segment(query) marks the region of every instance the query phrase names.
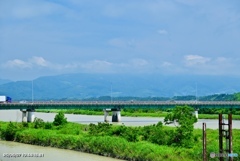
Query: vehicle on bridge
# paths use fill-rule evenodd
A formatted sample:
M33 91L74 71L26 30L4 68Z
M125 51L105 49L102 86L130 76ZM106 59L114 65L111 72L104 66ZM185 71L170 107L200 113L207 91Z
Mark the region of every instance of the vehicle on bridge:
M0 96L0 103L11 103L12 101L11 97L7 96Z

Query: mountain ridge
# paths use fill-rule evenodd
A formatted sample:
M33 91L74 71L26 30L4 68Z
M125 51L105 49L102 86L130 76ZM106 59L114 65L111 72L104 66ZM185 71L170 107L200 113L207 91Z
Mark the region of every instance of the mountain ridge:
M0 85L0 95L9 95L15 100L31 100L33 94L34 99L38 100L61 99L84 99L94 97L108 96L117 97L124 97L128 96L135 97L168 97L194 95L201 96L212 95L217 93L230 94L240 91L240 77L212 76L189 75L189 76L170 75L150 74L136 74L132 75L128 74L92 74L77 73L73 74L65 74L61 75L40 77L32 81L24 81L8 82Z

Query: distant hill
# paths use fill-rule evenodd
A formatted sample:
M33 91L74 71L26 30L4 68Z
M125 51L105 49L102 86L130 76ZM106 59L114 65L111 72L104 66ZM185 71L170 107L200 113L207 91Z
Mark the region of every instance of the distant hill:
M0 79L0 85L11 82L11 80L4 79Z
M33 89L32 86L32 81L23 81L11 82L0 84L0 95L7 95L11 96L13 100L32 100L32 91L34 100L53 100L60 99L65 100L84 99L103 96L122 97L130 96L135 97L164 97L189 96L187 95L196 96L194 95L201 96L211 95L218 94L226 94L235 93L240 91L240 77L209 76L199 76L195 75L183 76L172 76L151 74L143 75L138 74L134 75L124 74L84 74L81 73L77 74L68 74L53 76L40 77L33 81Z

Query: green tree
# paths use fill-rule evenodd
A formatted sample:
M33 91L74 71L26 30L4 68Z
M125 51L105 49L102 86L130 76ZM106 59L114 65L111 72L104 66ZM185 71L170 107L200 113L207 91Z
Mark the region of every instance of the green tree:
M56 126L63 125L67 123L67 117L66 119L63 112L60 112L55 116L53 124Z
M240 91L239 93L235 93L233 97L233 100L236 101L240 101Z
M197 122L197 119L194 114L194 109L188 106L177 106L173 111L166 116L164 120L165 124L168 124L175 123L175 125L179 125L175 131L174 135L173 133L172 144L174 145L186 147L191 147L193 143L193 137L194 123Z

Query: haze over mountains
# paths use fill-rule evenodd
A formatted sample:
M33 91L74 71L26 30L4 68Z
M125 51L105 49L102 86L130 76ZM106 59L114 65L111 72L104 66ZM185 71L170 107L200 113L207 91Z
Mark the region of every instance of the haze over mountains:
M7 80L0 80L0 95L6 95L10 96L15 100L31 100L33 91L34 100L40 100L73 99L84 99L94 97L106 96L119 97L129 96L136 97L166 97L194 95L203 96L210 95L218 93L227 94L235 93L240 91L240 77L212 76L201 76L197 75L181 76L173 76L150 74L146 75L134 74L136 75L122 74L84 74L81 73L77 74L68 74L53 76L40 77L32 81L22 81L10 82Z

